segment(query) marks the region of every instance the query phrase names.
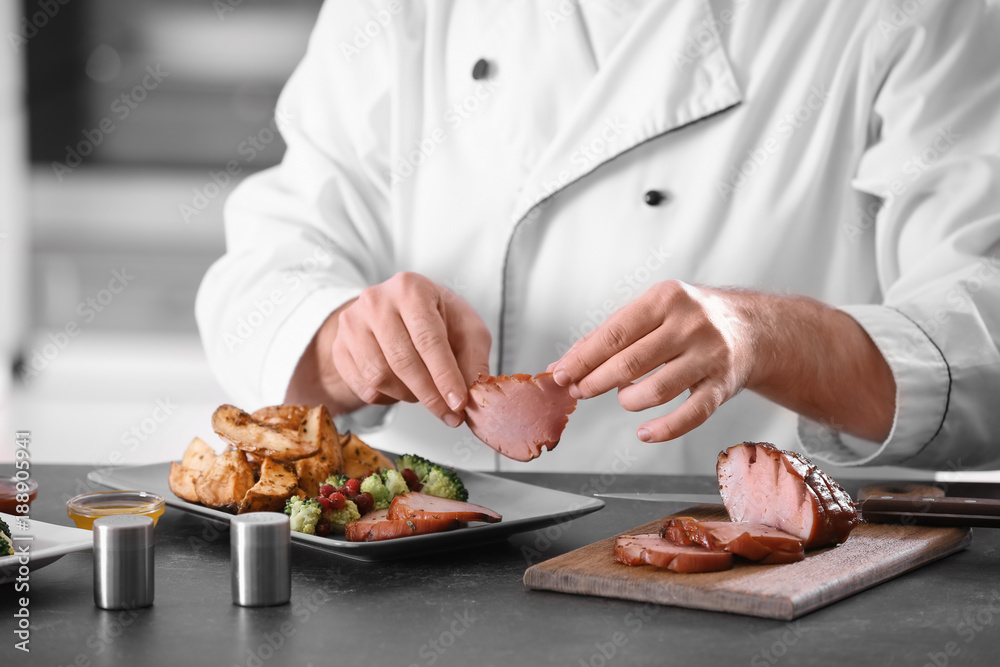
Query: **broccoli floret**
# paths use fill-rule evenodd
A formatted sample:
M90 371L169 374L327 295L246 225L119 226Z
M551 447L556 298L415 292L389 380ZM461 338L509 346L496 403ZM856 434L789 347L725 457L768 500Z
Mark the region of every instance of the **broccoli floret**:
M430 461L418 455L412 454L406 454L396 459L397 468L401 471L408 468L414 471L423 486L421 492L439 497L463 501L468 501L468 491L455 471Z
M422 493L455 500L468 501L468 492L463 483L455 471L441 466L435 465L431 470L427 478L421 480L423 485Z
M431 470L436 464L418 455L412 454L407 454L397 458L395 462L398 470L401 471L407 468L411 469L422 482L429 475Z
M349 478L345 475L330 475L324 482L338 488L344 486Z
M392 495L389 489L385 484L381 476L377 474L372 474L365 478L361 483L361 491L369 493L374 497L374 509L387 509L392 499Z
M286 501L285 513L290 516L290 526L292 531L315 535L316 526L322 514L322 509L317 500L313 498L304 500L297 496L293 496Z
M8 524L0 517L0 556L14 555L15 551L13 547L11 536L11 530Z
M323 511L322 515L331 525L331 529L340 533L344 533L344 527L346 523L360 519L360 514L357 506L352 500L347 500L345 504L341 509L335 510Z
M400 472L396 470L385 468L381 473L383 481L390 493L390 499L402 494L409 492L409 488L407 483Z

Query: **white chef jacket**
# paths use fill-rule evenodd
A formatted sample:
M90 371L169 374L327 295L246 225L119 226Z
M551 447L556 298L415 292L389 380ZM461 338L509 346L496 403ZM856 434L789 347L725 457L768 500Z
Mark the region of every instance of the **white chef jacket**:
M680 404L629 414L612 393L579 403L558 448L525 465L502 459L462 427L452 431L418 405L363 409L341 420L344 427L382 426L366 439L390 451L410 451L465 468L631 472L712 472L718 450L745 440L767 440L840 465L885 464L952 469L996 464L999 454L1000 332L1000 19L996 6L978 2L799 2L650 0L605 54L595 55L579 5L568 0L386 1L326 3L304 57L280 98L276 117L289 147L282 165L249 178L231 195L226 208L227 254L210 269L198 294L197 315L210 364L234 401L249 409L281 402L300 354L329 313L370 286L404 270L422 273L472 303L493 334L492 373L539 372L575 340L658 281L673 279L714 286L741 286L811 296L847 311L866 330L888 361L897 385L895 421L890 436L879 444L841 435L834 424L815 424L746 391L729 401L706 424L674 442L646 445L634 436L639 424ZM486 60L485 78L471 76L477 61ZM657 206L645 203L651 191L664 195Z

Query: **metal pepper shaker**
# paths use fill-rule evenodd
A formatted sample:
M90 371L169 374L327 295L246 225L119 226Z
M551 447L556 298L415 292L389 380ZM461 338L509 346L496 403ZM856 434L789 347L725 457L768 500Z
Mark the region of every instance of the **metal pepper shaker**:
M231 550L231 581L233 603L242 606L267 606L285 604L290 600L291 590L290 556L291 546L289 516L268 511L238 515L231 520L230 534Z
M98 518L93 524L94 564L94 605L104 609L114 610L143 608L153 604L154 594L154 520L148 516L132 515L116 515Z

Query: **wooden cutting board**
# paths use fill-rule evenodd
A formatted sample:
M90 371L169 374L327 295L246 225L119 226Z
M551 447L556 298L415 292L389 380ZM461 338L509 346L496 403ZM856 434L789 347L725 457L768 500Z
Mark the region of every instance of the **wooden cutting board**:
M732 570L710 573L680 574L647 566L627 566L613 562L614 536L532 566L524 573L524 583L529 588L624 599L788 620L793 619L967 547L972 541L972 529L878 524L861 524L845 543L836 547L808 552L804 561L782 565L758 565L739 559ZM671 516L689 516L706 520L729 520L722 505L700 505ZM658 533L664 518L626 531L622 534Z

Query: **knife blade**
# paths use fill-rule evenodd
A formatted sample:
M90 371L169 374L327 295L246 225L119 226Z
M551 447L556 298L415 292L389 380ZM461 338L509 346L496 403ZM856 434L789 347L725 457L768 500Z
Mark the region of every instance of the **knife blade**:
M644 501L661 502L686 502L719 504L723 503L720 494L667 493L595 493L594 496L603 498Z
M908 497L876 495L854 504L864 521L871 523L894 523L915 525L973 527L1000 527L1000 500L994 499L947 497ZM700 503L722 504L721 496L713 494L653 493L601 493L593 495L602 498L657 502Z

